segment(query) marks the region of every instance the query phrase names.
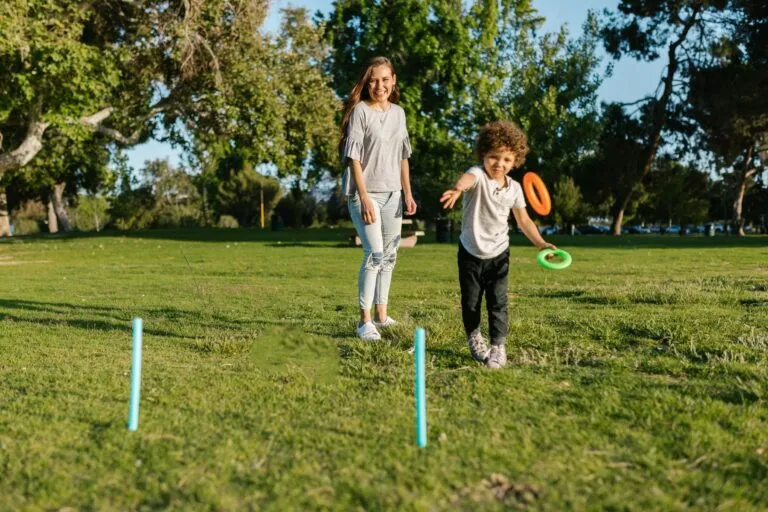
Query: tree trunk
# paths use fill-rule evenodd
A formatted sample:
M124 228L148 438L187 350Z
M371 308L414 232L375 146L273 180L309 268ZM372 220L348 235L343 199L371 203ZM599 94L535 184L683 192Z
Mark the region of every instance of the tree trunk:
M757 172L757 168L750 168L753 150L753 146L750 146L745 157L744 167L744 171L741 178L736 198L734 202L734 232L739 236L745 236L744 227L745 223L745 219L743 216L743 201L746 191L747 186L752 177Z
M684 42L690 30L696 22L697 16L701 8L701 4L697 3L686 22L680 35L668 48L668 64L666 74L663 79L663 88L662 95L653 107L652 127L650 132L649 143L646 149L643 168L636 182L638 185L651 170L659 146L661 142L661 134L667 121L668 113L668 107L673 90L675 76L679 66L679 62L676 52L677 48ZM632 186L620 201L618 211L614 218L612 229L612 235L621 235L621 223L636 186Z
M0 237L6 236L11 237L12 235L10 228L10 221L7 202L7 198L6 193L4 188L0 188Z
M48 223L48 227L49 233L58 233L58 224L57 219L52 202L49 200L47 203Z
M54 211L59 225L64 232L68 232L72 229L68 214L64 197L64 190L66 186L66 182L60 182L55 185L51 194L50 202L53 206Z
M613 235L621 235L621 228L623 221L624 212L625 208L621 208L619 211L614 214L612 223L612 227L611 227Z

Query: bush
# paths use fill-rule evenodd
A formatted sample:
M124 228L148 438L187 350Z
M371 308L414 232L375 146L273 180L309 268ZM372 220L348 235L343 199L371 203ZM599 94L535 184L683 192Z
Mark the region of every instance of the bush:
M162 228L184 228L199 227L202 223L202 214L200 209L197 204L189 205L182 204L174 205L166 204L156 210L153 227Z
M27 218L19 218L12 221L13 230L14 236L33 234L39 233L41 231L39 222L35 220Z
M73 211L73 226L76 230L83 231L99 231L111 221L108 214L109 207L109 203L106 198L98 196L82 196L78 198L77 206Z
M25 202L17 209L11 213L11 223L13 226L13 231L14 235L23 235L39 233L43 230L42 228L47 220L47 210L44 204L40 201L34 201L30 200Z
M233 216L227 215L221 215L217 224L217 228L227 228L232 229L239 228L239 224L237 220Z

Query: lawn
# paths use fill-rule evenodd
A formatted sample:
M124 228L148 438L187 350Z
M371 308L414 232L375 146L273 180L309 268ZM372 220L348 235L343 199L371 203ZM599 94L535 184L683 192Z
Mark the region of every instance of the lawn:
M356 275L362 251L347 246L345 231L267 232L240 230L192 230L17 239L0 247L0 510L315 510L765 510L768 506L768 237L550 237L573 255L574 264L565 271L546 271L535 266L535 250L516 236L511 249L509 367L491 372L471 360L462 333L456 265L456 245L421 242L413 249L401 249L390 298L390 314L401 322L378 343L356 341ZM414 437L413 357L408 351L417 325L427 329L428 447L417 449ZM139 431L127 432L132 317L144 318L144 350Z

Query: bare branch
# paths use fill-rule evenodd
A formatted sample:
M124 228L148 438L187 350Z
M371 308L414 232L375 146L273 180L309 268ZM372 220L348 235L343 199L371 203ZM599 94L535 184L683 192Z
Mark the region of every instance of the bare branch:
M7 171L22 167L30 162L42 148L42 139L44 133L51 123L39 121L41 107L35 109L36 114L32 115L29 123L26 137L17 148L9 152L0 154L0 176ZM103 126L103 122L116 111L114 107L106 107L92 114L73 121L79 123L124 145L133 145L139 141L144 123L158 114L171 108L173 104L171 95L158 102L147 114L142 117L140 127L128 136L115 129Z
M51 123L46 122L32 121L29 126L26 137L17 148L7 153L0 154L0 176L7 171L24 166L31 161L34 156L42 149L42 138L45 131Z
M625 107L632 106L643 102L652 101L656 99L655 97L651 96L647 96L632 102L620 103L617 104L623 107Z
M140 139L144 123L164 111L168 110L171 105L171 101L168 96L159 102L141 119L142 123L134 132L127 136L115 129L107 127L102 124L115 110L113 107L107 107L89 116L82 117L79 121L82 125L92 128L96 132L108 137L123 145L128 146L136 144Z

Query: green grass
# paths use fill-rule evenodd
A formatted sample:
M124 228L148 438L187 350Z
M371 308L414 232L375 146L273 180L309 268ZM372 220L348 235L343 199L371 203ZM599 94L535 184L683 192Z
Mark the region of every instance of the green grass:
M515 236L511 255L509 368L493 373L471 361L462 335L455 246L420 242L415 249L401 249L391 296L390 314L402 323L375 345L352 337L356 311L356 277L361 251L344 246L346 231L266 232L202 230L53 238L26 238L0 246L0 510L152 510L344 509L375 510L766 510L768 497L768 237L620 237L551 237L574 256L573 266L561 272L544 271L536 266L534 249ZM427 328L428 447L419 451L414 442L412 333L418 325ZM126 431L133 316L144 318L144 352L139 432Z

